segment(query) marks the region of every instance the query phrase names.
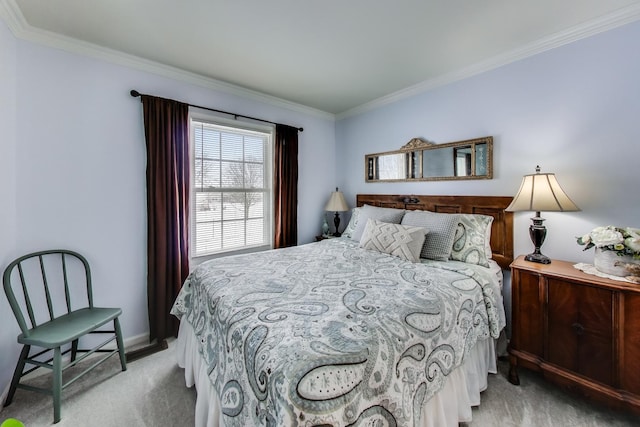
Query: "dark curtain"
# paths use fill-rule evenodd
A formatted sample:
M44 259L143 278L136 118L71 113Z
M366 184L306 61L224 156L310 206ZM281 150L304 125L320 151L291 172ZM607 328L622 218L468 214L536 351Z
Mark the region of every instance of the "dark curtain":
M173 303L181 287L189 272L189 229L190 163L188 139L189 134L188 111L190 106L179 102L150 96L142 95L147 158L147 172L148 262L147 282L150 340L160 340L172 336L177 336L179 320L169 313Z
M274 222L275 226L274 247L279 248L297 245L297 218L298 152L298 128L277 124L276 131L274 149Z

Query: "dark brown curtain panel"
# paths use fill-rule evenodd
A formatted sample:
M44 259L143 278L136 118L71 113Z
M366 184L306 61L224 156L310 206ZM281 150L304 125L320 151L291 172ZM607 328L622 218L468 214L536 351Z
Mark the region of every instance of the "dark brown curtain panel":
M275 226L274 247L279 248L297 245L297 220L298 166L298 129L289 126L277 124L276 131L274 149L274 222Z
M147 288L148 292L148 307L150 330L150 340L160 340L172 336L177 336L179 321L169 313L173 302L189 272L189 201L190 189L189 164L190 160L188 140L189 132L188 114L189 106L179 102L150 96L142 95L147 158L147 172L148 260Z

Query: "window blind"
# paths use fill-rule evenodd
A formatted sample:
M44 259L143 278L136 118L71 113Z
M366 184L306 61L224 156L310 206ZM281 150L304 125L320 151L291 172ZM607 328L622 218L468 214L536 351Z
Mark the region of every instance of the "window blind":
M196 257L223 252L255 247L271 245L271 210L270 147L272 138L271 133L233 127L191 119L192 157L192 255Z

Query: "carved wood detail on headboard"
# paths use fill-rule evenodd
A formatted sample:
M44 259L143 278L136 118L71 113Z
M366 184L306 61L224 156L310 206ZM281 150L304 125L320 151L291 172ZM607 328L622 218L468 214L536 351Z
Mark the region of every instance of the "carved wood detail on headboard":
M503 210L513 201L511 196L460 196L438 195L391 195L357 194L357 206L362 206L366 204L374 206L413 210L425 210L443 213L465 213L489 215L495 217L492 226L490 243L493 253L493 259L504 269L508 269L510 264L513 260L513 213Z

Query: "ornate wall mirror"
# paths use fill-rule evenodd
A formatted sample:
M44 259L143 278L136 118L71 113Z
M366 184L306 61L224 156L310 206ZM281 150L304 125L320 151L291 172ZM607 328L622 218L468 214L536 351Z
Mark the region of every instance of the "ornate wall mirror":
M365 176L367 182L427 181L440 180L492 179L493 175L492 161L493 137L480 138L441 144L437 144L418 138L414 138L397 151L384 152L365 155Z

